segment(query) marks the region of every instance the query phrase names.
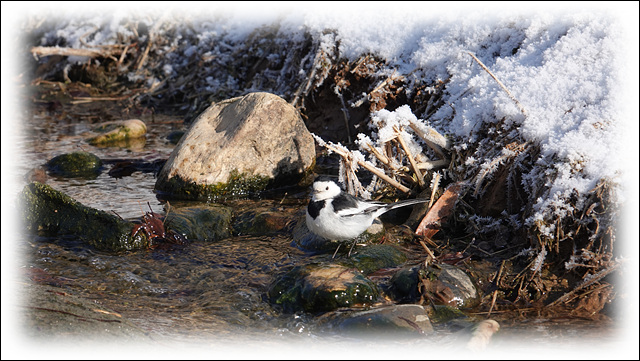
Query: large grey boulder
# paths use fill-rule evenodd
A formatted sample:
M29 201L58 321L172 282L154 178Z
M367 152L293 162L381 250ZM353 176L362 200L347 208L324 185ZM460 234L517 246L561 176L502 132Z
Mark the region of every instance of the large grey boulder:
M212 104L198 117L176 147L158 176L155 189L183 198L196 199L233 195L259 190L274 182L281 183L295 183L311 170L315 160L315 147L313 138L294 107L278 96L268 93L258 92Z

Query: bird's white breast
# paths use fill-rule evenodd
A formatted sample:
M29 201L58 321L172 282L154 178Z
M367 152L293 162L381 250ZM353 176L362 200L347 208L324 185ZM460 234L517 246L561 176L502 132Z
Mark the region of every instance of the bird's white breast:
M344 215L336 214L330 201L328 201L320 211L317 217L314 219L307 212L306 219L306 223L309 230L318 235L329 240L346 240L354 238L363 233L372 223L374 218L372 214ZM339 212L342 214L351 212Z

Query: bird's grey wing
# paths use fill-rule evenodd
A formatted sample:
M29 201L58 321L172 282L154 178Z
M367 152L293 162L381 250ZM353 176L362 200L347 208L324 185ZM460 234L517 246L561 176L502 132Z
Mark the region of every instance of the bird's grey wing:
M338 213L350 210L351 209L358 209L359 203L357 198L347 193L343 192L336 197L332 201L332 205L335 212Z
M332 200L332 204L335 212L342 217L349 217L371 213L383 206L384 206L384 203L365 201L344 192Z

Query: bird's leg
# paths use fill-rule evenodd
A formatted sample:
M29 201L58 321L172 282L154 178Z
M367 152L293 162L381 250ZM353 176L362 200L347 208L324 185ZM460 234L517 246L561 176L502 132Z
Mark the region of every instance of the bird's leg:
M349 258L354 247L357 242L357 240L354 240L354 241L348 253L348 258Z
M341 245L341 243L339 243L338 246L335 251L332 257L332 259L334 259Z

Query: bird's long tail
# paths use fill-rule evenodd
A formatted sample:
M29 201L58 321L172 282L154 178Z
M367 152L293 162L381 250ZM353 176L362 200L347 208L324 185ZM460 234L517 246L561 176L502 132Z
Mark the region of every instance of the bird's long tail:
M421 198L417 198L415 199L411 199L405 200L390 204L379 207L372 207L371 212L375 213L375 218L391 210L402 207L416 204L429 202L429 199Z
M410 199L397 202L396 203L385 206L386 211L402 207L421 203L425 203L430 201L429 199L421 198L418 198L414 199Z

